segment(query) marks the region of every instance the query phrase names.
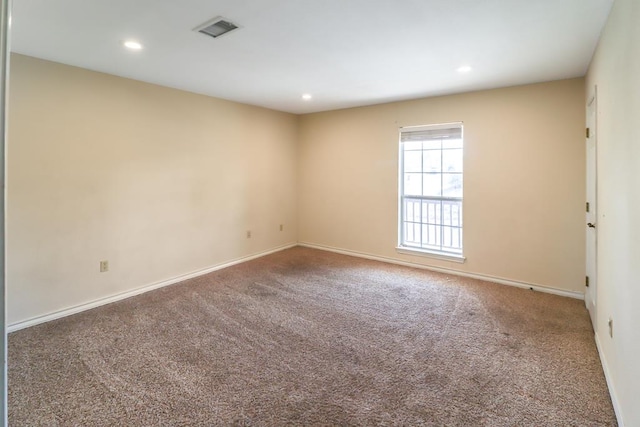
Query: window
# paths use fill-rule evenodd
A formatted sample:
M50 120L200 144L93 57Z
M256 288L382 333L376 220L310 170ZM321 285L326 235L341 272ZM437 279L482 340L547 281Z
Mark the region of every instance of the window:
M463 131L462 122L448 124L400 128L400 171L399 188L400 200L399 249L428 253L462 259L463 236Z

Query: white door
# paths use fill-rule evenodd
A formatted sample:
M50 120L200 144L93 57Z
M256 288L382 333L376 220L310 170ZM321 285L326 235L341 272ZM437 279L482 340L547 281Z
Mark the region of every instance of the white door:
M596 300L597 294L596 290L597 282L596 278L597 254L596 248L597 242L596 204L597 200L596 189L597 191L597 182L596 178L597 168L597 162L596 151L597 147L596 112L597 103L595 90L593 97L589 100L586 113L587 119L586 158L586 216L585 220L586 238L586 282L585 303L590 315L593 326L595 331L596 325Z

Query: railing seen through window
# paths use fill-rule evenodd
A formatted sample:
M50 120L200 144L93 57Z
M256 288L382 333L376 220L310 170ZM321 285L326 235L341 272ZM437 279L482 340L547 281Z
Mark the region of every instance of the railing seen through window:
M400 234L399 243L401 248L447 255L461 256L463 247L463 144L462 123L401 128L400 136Z

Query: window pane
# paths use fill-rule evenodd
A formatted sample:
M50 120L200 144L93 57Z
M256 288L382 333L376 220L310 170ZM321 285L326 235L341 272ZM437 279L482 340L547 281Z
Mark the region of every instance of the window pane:
M462 174L458 173L442 173L443 181L443 197L462 197Z
M432 224L438 224L440 220L440 216L441 202L439 201L434 201L428 200L430 201L422 201L422 222Z
M441 141L440 139L428 139L424 141L423 142L423 149L433 149L440 150L442 146Z
M452 250L457 252L457 250L461 249L462 245L461 234L461 229L443 226L442 229L443 243L443 247L448 250Z
M422 195L427 196L441 196L441 190L442 186L441 177L442 175L438 173L431 173L429 174L423 174L423 190Z
M426 225L422 227L422 238L423 246L429 245L430 246L435 246L440 247L440 227L433 225Z
M405 223L405 243L407 243L416 246L420 246L420 237L422 225L418 224L410 223Z
M404 151L404 168L405 172L422 172L422 151Z
M463 156L463 149L450 149L448 150L443 150L442 153L443 168L443 172L462 172Z
M404 195L422 195L422 174L418 173L404 173Z
M405 200L402 207L403 221L412 221L413 215L413 213L412 204Z
M442 216L443 216L442 220L442 224L445 225L452 225L452 207L450 203L444 203L442 211Z
M419 200L413 200L405 200L405 207L404 209L405 221L414 222L421 222L422 218L421 201Z
M452 225L459 227L462 227L462 220L463 222L462 213L462 202L457 202L456 204L451 206L452 212Z
M459 243L460 240L459 235L459 229L446 226L442 226L443 242L443 246L450 248L456 248L460 246Z
M421 150L422 148L422 141L407 141L403 143L403 146L404 150Z
M446 249L451 251L458 252L462 249L462 229L453 227L442 227L442 246Z
M443 225L447 225L457 227L462 227L461 206L461 202L455 202L447 201L443 203Z
M456 138L457 139L452 139L446 138L448 139L443 139L442 143L442 147L443 149L454 148L463 148L463 143L462 139Z
M427 150L423 152L423 172L440 172L442 164L442 150Z
M451 226L460 227L462 226L461 209L460 211L461 202L445 202L443 208L443 225L447 225Z

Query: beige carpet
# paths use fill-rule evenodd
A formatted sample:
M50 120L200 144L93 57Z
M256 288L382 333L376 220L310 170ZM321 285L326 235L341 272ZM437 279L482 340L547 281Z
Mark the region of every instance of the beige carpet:
M11 334L9 338L9 418L11 426L98 426L275 425L590 426L615 425L615 419L583 301L298 247L140 296Z

